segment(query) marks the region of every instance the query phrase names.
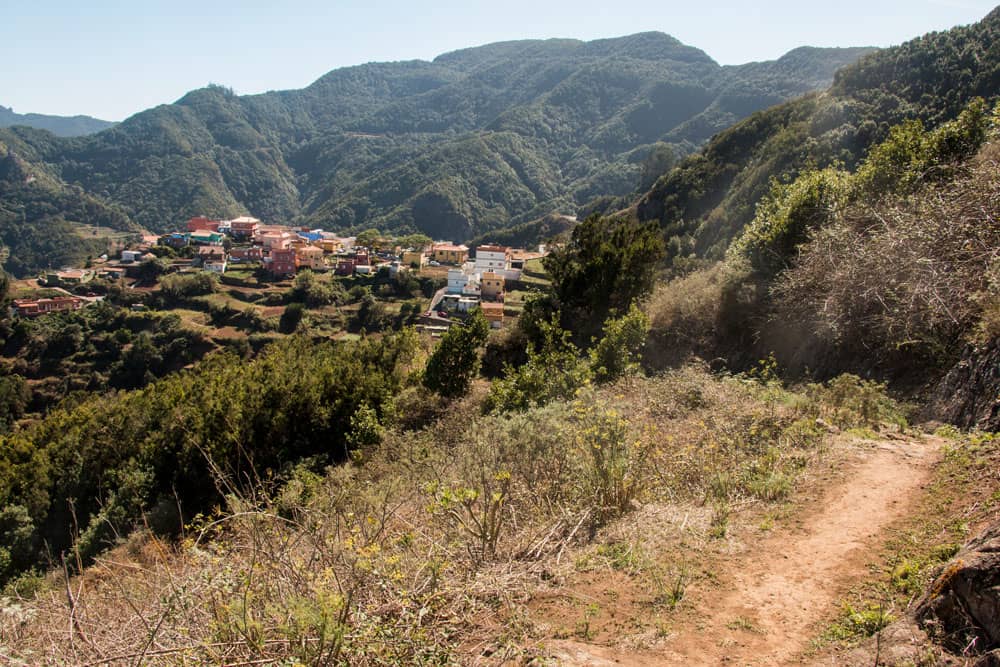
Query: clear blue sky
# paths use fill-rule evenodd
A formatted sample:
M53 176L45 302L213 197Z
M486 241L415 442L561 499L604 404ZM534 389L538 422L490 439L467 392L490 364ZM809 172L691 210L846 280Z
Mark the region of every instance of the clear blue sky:
M775 58L797 46L890 46L927 32L975 22L992 10L992 3L975 0L843 0L819 3L806 0L765 2L645 0L434 0L295 0L281 1L147 0L95 1L2 0L0 23L0 103L17 111L68 115L80 113L116 121L154 105L175 101L187 91L211 82L231 86L240 94L303 87L333 68L366 62L432 58L445 51L502 40L555 37L592 39L652 30L663 31L705 51L723 65Z

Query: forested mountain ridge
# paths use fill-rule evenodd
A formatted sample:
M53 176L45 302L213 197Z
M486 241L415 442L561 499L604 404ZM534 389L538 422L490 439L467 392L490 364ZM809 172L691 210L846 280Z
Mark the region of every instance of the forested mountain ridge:
M99 119L84 115L63 116L33 113L21 114L17 113L12 109L0 105L0 127L19 126L26 126L50 131L58 136L71 137L92 134L114 126L114 122Z
M720 258L732 240L754 216L756 203L770 190L770 178L792 178L805 168L840 164L851 169L870 147L886 138L891 127L907 119L917 119L931 126L956 117L972 97L993 101L1000 95L1000 9L996 9L977 24L928 34L895 47L875 52L837 72L833 86L823 93L812 94L754 114L714 137L703 150L683 160L639 201L635 210L640 221L659 220L668 241L668 255Z
M701 51L660 33L591 41L553 40L500 43L443 54L431 62L374 63L331 71L305 89L240 96L218 86L193 91L174 103L145 111L98 135L54 141L23 137L55 175L123 208L135 222L155 231L171 228L194 213L222 216L249 212L261 218L345 229L369 227L422 230L434 236L461 239L559 210L568 213L599 194L623 195L635 190L643 161L657 142L666 142L678 155L690 152L715 133L749 113L829 83L838 68L857 59L869 49L799 49L774 62L723 68Z
M82 236L76 223L130 232L141 231L123 211L77 186L68 186L42 162L37 149L57 139L48 132L25 127L0 131L0 246L5 252L4 268L18 277L24 277L42 268L82 264L88 256L97 256L106 250L104 239Z

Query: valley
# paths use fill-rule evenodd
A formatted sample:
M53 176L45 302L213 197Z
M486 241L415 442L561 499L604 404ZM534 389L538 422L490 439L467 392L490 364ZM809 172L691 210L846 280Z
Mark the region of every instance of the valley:
M213 84L90 135L65 137L25 126L0 129L0 524L0 663L15 665L827 665L991 667L1000 655L1000 159L1000 8L980 20L880 49L798 48L773 61L726 66L660 31L609 39L498 42L421 59L335 69L305 88L245 96Z

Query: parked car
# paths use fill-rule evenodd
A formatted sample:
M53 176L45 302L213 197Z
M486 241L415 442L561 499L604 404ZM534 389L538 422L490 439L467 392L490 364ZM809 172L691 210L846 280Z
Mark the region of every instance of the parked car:
M428 263L429 266L436 267L440 266L441 264L435 260L430 260Z
M438 316L444 318L448 318L449 316L448 312L441 310L443 311L438 311Z

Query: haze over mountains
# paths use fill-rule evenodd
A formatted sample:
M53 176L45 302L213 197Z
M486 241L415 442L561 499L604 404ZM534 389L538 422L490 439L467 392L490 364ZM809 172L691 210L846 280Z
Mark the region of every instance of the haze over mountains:
M175 103L141 112L108 131L85 137L58 140L45 133L21 128L0 132L0 139L20 158L59 181L73 184L123 210L136 223L158 232L175 227L192 214L227 216L249 213L267 220L290 221L333 229L419 230L440 238L464 239L557 211L571 214L598 195L622 195L635 191L646 159L656 142L666 143L678 156L690 153L718 131L757 110L829 84L836 70L871 50L798 48L776 61L722 67L703 52L658 32L587 42L565 39L500 43L443 54L431 62L374 63L332 71L304 89L243 96L215 86L193 91Z
M0 127L7 127L17 125L21 125L50 131L58 136L69 137L91 134L113 127L116 123L82 115L76 115L71 117L33 113L21 114L17 113L12 109L0 105Z

